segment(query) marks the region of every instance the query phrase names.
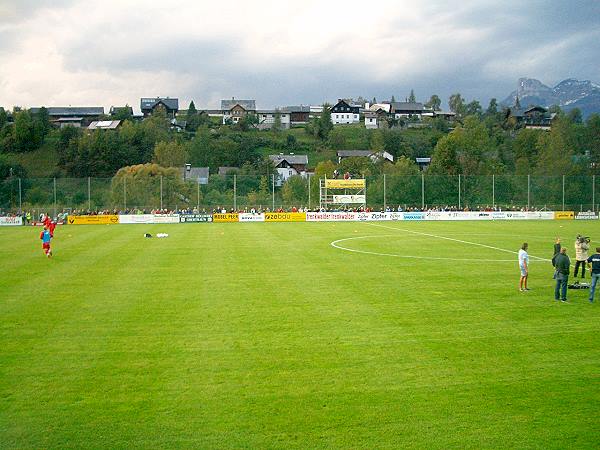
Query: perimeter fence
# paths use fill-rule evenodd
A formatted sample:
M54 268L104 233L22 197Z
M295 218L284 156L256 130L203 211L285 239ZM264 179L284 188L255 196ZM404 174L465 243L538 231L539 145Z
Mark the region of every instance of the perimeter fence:
M283 182L277 176L211 175L206 184L159 176L141 179L79 178L11 178L0 182L0 209L7 212L38 211L51 213L96 211L165 210L175 211L184 209L242 211L248 209L272 210L298 208L313 210L319 209L319 180L314 176L294 176ZM525 176L503 175L479 176L438 176L421 174L414 176L398 176L382 175L366 177L366 204L372 210L420 210L440 208L462 210L495 209L598 211L600 200L600 183L595 176Z

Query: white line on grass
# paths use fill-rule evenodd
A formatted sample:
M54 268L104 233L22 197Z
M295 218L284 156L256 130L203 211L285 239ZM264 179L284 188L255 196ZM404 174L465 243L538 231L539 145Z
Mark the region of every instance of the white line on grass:
M369 254L379 256L388 256L401 258L431 260L444 260L470 262L509 262L514 263L514 259L488 259L466 258L442 257L403 255L388 253L374 252L363 250L358 250L345 247L338 244L341 242L353 240L375 238L393 237L397 235L372 235L370 236L365 236L344 238L333 241L330 245L338 249L356 253Z
M446 240L457 242L470 245L477 246L513 254L518 254L518 252L511 250L501 248L484 244L462 240L433 234L429 233L419 232L411 230L370 223L366 223L367 225L400 231L412 234L426 236ZM550 259L539 257L532 255L528 255L532 258L542 261L551 261Z

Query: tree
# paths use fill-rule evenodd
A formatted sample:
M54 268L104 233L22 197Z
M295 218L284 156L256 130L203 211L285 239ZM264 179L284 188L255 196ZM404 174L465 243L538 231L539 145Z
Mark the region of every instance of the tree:
M383 152L385 149L385 143L383 133L381 130L375 130L371 135L370 146L370 150L374 151L375 152Z
M183 167L188 160L189 154L185 145L175 142L158 142L154 148L154 153L153 162L163 167Z
M259 123L259 119L257 115L248 113L242 116L239 120L237 124L237 129L243 132L249 131L250 129L254 129Z
M281 131L282 127L281 118L281 114L279 110L276 110L274 117L274 122L271 129L273 130L271 131L277 132Z
M116 120L120 120L124 121L126 120L130 120L133 118L132 111L131 107L127 104L123 107L120 107L115 109L113 115L113 119Z
M392 103L396 102L395 97L396 96L392 95L391 100Z
M14 134L16 151L24 152L36 149L33 122L30 114L27 110L23 110L15 113L15 121Z
M459 116L460 116L464 115L465 111L465 104L463 99L460 93L455 93L457 94L452 94L449 99L449 106L450 110Z
M306 203L308 198L307 181L302 177L296 174L295 176L289 177L283 185L282 190L282 196L285 204L289 206L300 206Z
M435 94L433 94L430 98L430 99L425 105L425 107L429 108L435 111L440 111L441 109L441 100L439 96Z
M322 140L322 141L326 141L329 136L329 134L333 128L333 124L331 120L331 108L329 104L323 104L323 111L318 121L318 129L317 134L318 138Z
M2 107L0 107L0 130L2 130L2 129L7 122L8 120L8 116L4 108Z
M591 114L587 120L585 133L586 133L585 143L590 154L590 162L591 172L596 175L600 175L600 115L596 114Z
M570 110L567 116L570 121L575 124L582 124L583 122L583 118L581 110L578 108L572 108L574 109Z
M482 108L478 100L473 100L473 101L466 105L465 108L465 114L468 115L473 115L480 116L482 112Z
M415 94L413 89L411 89L410 94L408 98L408 102L413 103L417 102L416 101L416 99Z
M486 111L486 114L489 115L496 115L498 112L498 106L496 98L492 98L489 103L489 105Z

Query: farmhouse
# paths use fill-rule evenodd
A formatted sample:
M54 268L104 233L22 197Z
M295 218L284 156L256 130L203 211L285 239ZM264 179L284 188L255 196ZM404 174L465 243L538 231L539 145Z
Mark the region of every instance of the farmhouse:
M358 123L360 120L360 107L356 105L352 105L348 104L345 100L340 99L336 105L332 107L331 112L331 120L333 124L347 124Z
M285 181L290 177L295 175L306 176L307 172L308 159L308 155L296 155L292 154L286 155L282 154L276 155L269 155L269 158L273 163L278 173L280 181Z
M179 109L178 104L178 98L168 98L170 97L163 98L158 97L154 98L141 98L140 104L140 108L145 118L159 109L163 109L169 118L175 118L176 115Z

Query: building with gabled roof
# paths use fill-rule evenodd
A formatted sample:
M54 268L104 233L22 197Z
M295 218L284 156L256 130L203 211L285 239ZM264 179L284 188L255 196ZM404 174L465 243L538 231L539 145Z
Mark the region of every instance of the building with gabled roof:
M180 170L183 181L192 182L204 185L208 184L209 180L209 167L194 167L190 164L185 164Z
M308 155L296 155L292 153L287 155L281 153L277 155L269 155L269 158L273 164L278 173L278 178L281 182L285 181L292 176L299 175L303 177L307 175Z
M179 110L178 103L178 98L171 98L167 97L165 98L158 97L154 98L141 98L140 103L140 108L145 118L150 115L158 108L164 108L167 117L174 118Z

